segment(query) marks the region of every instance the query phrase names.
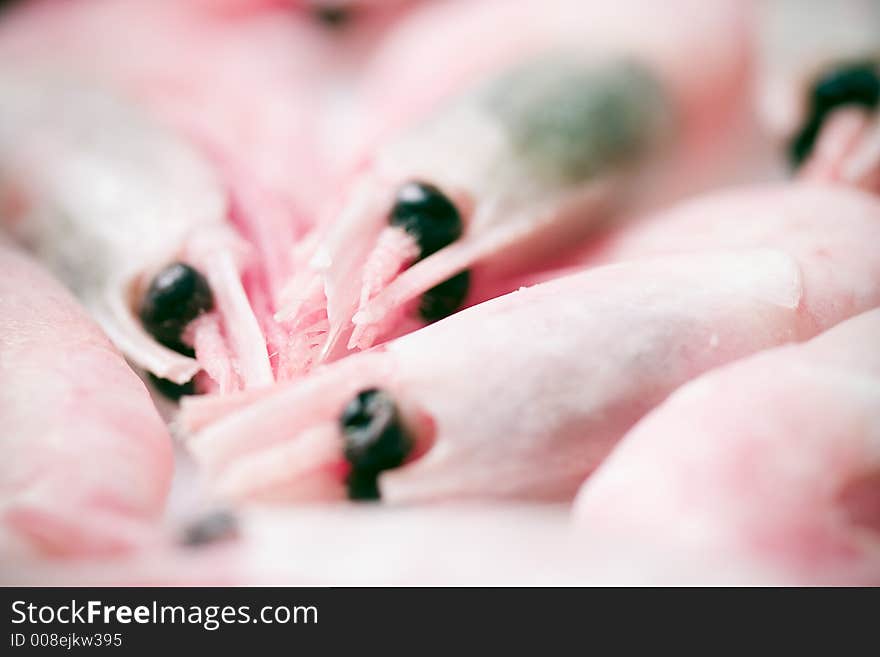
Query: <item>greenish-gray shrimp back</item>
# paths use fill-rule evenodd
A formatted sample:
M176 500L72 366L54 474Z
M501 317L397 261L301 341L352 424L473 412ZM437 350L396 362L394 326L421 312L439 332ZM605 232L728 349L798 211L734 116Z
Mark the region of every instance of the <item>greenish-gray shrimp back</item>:
M484 101L504 125L514 151L534 174L551 183L578 184L635 159L656 143L666 129L670 110L659 83L646 68L633 61L612 61L596 66L587 66L575 59L559 55L541 57L495 80L487 89Z

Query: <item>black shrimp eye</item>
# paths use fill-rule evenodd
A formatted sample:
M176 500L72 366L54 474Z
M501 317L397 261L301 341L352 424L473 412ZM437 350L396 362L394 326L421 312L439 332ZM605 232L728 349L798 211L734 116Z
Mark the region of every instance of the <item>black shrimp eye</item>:
M880 99L880 80L876 69L878 64L871 62L863 62L839 68L827 74L819 79L814 86L812 94L812 103L815 111L826 112L837 107L850 104L874 108Z
M423 294L420 301L419 312L422 318L428 322L433 322L444 318L461 309L470 287L470 272L465 270L432 288Z
M420 249L420 259L425 258L455 241L462 235L463 229L461 215L456 207L441 190L434 186L423 182L414 181L404 185L399 189L389 217L389 224L402 228L416 239Z
M187 325L202 313L210 311L214 305L213 295L205 277L191 266L178 262L168 266L158 273L147 290L140 311L140 318L145 328L157 341L170 348L192 356L192 350L181 342L182 335Z
M809 113L805 124L790 145L790 156L793 163L798 166L808 157L825 120L832 111L843 106L857 106L872 109L876 108L880 102L880 79L875 62L861 62L847 64L828 73L817 80L811 91Z
M401 422L396 405L388 393L378 389L367 389L355 396L344 409L339 419L344 437L344 456L353 468L348 479L349 498L354 499L378 499L376 479L382 471L399 467L412 449L413 442Z
M196 547L234 538L238 535L238 523L236 517L228 511L217 511L206 515L184 528L179 542L188 547Z

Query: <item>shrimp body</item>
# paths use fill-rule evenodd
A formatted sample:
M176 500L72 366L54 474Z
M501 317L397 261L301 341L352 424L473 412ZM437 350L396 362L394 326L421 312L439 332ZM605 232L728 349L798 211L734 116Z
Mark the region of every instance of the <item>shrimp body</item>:
M173 466L171 440L143 384L67 290L34 263L8 246L0 244L0 373L6 383L0 392L0 440L5 455L0 468L0 542L5 560L14 555L71 556L101 555L126 550L139 542L162 512L169 488Z
M381 339L411 330L412 304L417 298L422 323L442 317L477 299L501 273L522 270L578 241L625 199L632 204L651 197L651 177L645 167L660 152L669 155L677 138L691 144L698 121L696 84L677 70L677 59L694 44L671 47L668 33L640 47L624 31L587 49L559 24L526 23L528 11L547 13L527 3L498 11L530 36L517 53L515 33L491 46L496 53L492 66L479 66L481 77L463 76L417 120L406 121L367 155L339 210L319 227L313 248L301 254L301 267L283 293L276 319L293 332L309 330L311 350L292 355L291 361L307 365L342 356L349 349L364 349ZM411 209L418 219L403 227L394 222L412 184L430 189L455 208L461 234L437 249L425 249L421 239L437 219L424 209ZM734 88L739 82L738 49L725 42L719 45L722 75L712 84ZM558 11L579 25L588 25L594 12L563 3ZM366 78L394 95L389 73ZM743 36L735 29L718 34L734 42ZM405 59L392 37L388 49ZM467 11L462 3L452 3L451 13Z
M804 344L774 349L710 373L686 385L635 427L579 493L574 514L585 530L622 540L649 536L652 543L690 554L710 555L732 571L774 573L773 583L792 585L877 585L880 580L877 491L880 484L880 348L880 311L875 310L849 320ZM742 583L755 582L753 575L743 578Z
M380 319L423 292L422 310L443 288L436 288L485 255L497 252L495 266L525 256L524 241L530 237L528 257L560 246L560 234L576 239L584 227L574 219L596 211L612 173L645 153L663 137L668 107L654 78L637 65L625 61L613 62L591 69L561 54L537 60L496 80L379 154L371 175L355 193L371 200L379 190L401 190L408 182L427 180L447 194L458 208L472 208L461 242L445 247L440 254L422 254L417 238L400 227L386 227L389 218L379 211L374 227L358 212L347 214L332 229L328 248L318 250L313 259L325 272L325 291L329 291L327 311L331 329L323 348L326 355L334 346L333 326L341 328L354 309L341 298L338 306L329 301L349 289L352 272L346 261L352 262L376 240L363 265L357 325L347 347L367 348L384 330ZM344 246L355 230L364 235L362 248ZM540 248L542 227L555 232L555 241ZM461 298L438 316L446 316L464 302ZM394 207L394 197L387 197L382 205ZM424 263L401 271L424 256ZM569 230L563 232L558 224L569 222ZM463 161L459 154L468 151L472 154Z
M1 72L0 178L3 226L13 237L39 255L83 300L118 346L134 361L158 377L185 384L202 366L221 380L225 369L228 379L223 387L234 390L240 379L252 384L272 381L263 339L239 281L239 272L248 254L243 242L226 222L227 200L211 169L198 155L124 101L103 89L80 84L45 71ZM175 260L189 260L205 273L212 286L219 312L204 320L192 338L203 364L160 345L147 333L136 316L144 291L155 272ZM219 323L223 316L224 342L205 350L202 335Z

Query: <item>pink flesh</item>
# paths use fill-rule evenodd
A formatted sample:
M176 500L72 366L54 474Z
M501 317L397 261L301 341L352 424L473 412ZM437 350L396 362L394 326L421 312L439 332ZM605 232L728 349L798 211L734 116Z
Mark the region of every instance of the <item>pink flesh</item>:
M793 185L740 191L689 203L607 240L592 261L640 260L567 277L482 304L370 353L330 366L303 383L266 392L265 400L244 399L213 410L220 412L249 407L211 425L203 414L197 424L206 428L192 438L191 447L210 470L219 488L232 497L300 495L304 479L321 480L345 472L339 456L336 470L324 460L325 447L307 449L321 455L316 463L303 455L303 469L291 468L276 480L252 475L273 450L288 455L302 436L320 429L331 442L338 413L356 391L377 385L389 389L410 418L426 417L420 439L427 454L406 467L382 475L383 498L392 501L434 500L452 497L523 497L531 499L565 499L629 426L679 385L706 370L773 345L809 338L846 318L880 304L880 260L873 245L880 243L880 207L874 199L858 192L821 186ZM676 257L653 259L651 255L688 252ZM473 363L484 364L474 377Z
M173 466L170 438L144 387L119 354L64 288L29 260L0 243L0 378L7 383L0 388L0 439L4 454L0 471L0 524L6 543L1 548L7 558L17 551L69 556L101 554L127 549L147 531L148 524L161 514L170 483Z
M310 277L298 271L296 288L315 289L319 280L324 299L317 297L317 307L324 309L328 324L317 360L331 360L346 353L339 345L364 348L375 341L399 333L403 305L464 268L475 266L476 290L498 290L491 282L500 272L535 267L535 260L585 238L591 224L607 219L607 204L650 205L704 185L709 177L705 159L733 129L733 119L742 105L744 73L747 66L745 17L735 3L698 4L683 0L680 8L702 27L679 32L681 24L655 15L637 23L632 20L633 6L552 0L552 6L532 0L514 3L493 0L429 3L405 16L370 63L359 89L366 98L368 143L380 145L365 149L361 167L355 173L345 205L319 228ZM374 249L382 250L388 211L397 185L410 179L426 178L443 186L436 168L454 170L462 149L446 143L422 144L422 153L437 153L430 162L403 164L389 149L419 136L421 128L410 124L431 114L441 103L460 96L477 81L543 51L572 48L593 61L621 55L633 56L653 70L665 85L676 117L678 151L666 150L662 168L638 177L628 172L609 186L608 171L576 195L561 193L543 206L492 210L489 189L481 189L479 180L465 181L461 190L447 188L456 203L485 219L502 212L503 220L498 228L468 230L458 243L419 263L377 289L376 279L362 280L362 270L372 268ZM278 318L285 322L315 311L315 295L304 312L298 299L282 308ZM465 43L467 54L450 60L438 43ZM389 269L406 267L406 258L401 254ZM467 142L468 126L461 126L457 138ZM691 66L695 54L700 53L701 67ZM465 221L475 225L474 216L465 216ZM483 146L469 142L477 152Z
M575 512L586 529L593 533L649 537L673 547L715 555L735 569L764 565L796 584L878 585L880 578L880 351L880 311L873 311L848 321L804 345L784 347L745 360L702 377L681 389L632 431L580 492Z

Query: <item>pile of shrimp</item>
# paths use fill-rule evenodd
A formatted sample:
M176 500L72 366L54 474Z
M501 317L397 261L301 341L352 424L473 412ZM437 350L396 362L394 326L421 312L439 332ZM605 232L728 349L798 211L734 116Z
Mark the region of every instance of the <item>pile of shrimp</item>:
M0 5L0 442L0 584L646 584L880 585L880 6L870 0L708 0L192 0L15 0Z

